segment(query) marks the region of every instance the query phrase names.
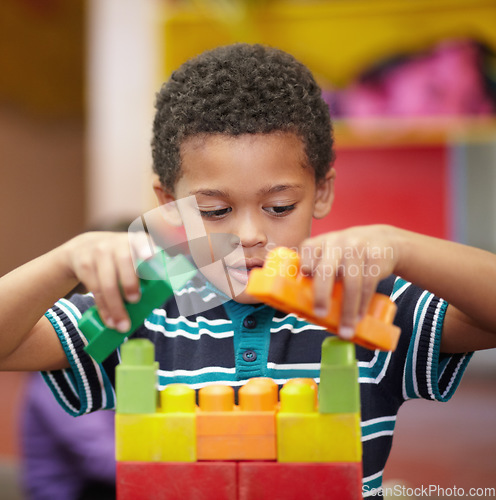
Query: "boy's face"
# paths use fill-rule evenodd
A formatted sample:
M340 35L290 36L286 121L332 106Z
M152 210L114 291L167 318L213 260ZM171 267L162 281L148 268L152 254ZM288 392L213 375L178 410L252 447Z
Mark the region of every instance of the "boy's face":
M308 165L303 143L296 135L289 133L273 133L233 137L224 135L209 135L187 139L181 146L182 173L175 186L174 199L179 200L194 195L200 212L196 214L197 220L201 220L207 233L227 233L237 236L233 240L243 248L244 262L237 260L226 266L230 281L237 284L237 290L244 290L251 269L262 266L268 251L280 245L297 249L301 242L310 235L312 217L321 218L329 212L332 203L334 170L330 171L325 181L316 185L313 169ZM172 201L169 195L156 185L155 189L161 203ZM234 300L244 303L257 302L243 291ZM227 294L231 295L220 282L218 276L207 276L211 282Z

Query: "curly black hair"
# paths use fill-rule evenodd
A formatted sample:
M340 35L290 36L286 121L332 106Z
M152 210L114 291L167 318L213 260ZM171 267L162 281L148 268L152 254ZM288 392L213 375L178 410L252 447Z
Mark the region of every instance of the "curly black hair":
M210 50L186 62L174 72L157 94L152 144L153 168L164 187L172 190L180 176L180 147L182 142L189 137L202 134L223 134L234 136L245 134L265 134L278 131L294 133L303 140L309 164L314 170L317 183L324 178L334 159L332 129L328 107L321 96L321 91L308 68L286 52L257 44L252 45L239 43Z

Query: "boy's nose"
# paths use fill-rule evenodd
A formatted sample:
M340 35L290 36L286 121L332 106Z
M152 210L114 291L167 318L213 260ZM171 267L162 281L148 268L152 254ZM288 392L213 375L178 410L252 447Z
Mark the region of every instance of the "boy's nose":
M257 218L251 215L247 215L241 218L238 218L233 229L233 233L239 237L240 243L243 247L263 246L267 243L267 239L263 225L257 219Z

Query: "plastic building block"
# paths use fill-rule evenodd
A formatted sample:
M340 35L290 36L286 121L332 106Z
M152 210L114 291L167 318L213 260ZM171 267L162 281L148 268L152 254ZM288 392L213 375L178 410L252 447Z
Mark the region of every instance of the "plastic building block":
M127 414L117 413L115 430L116 438L116 461L157 461L192 462L196 461L196 414L195 391L184 384L171 384L160 393L161 403L160 412L145 414Z
M234 391L230 386L213 385L202 388L199 392L199 410L197 414L197 460L276 460L275 413L277 402L277 393L274 389L275 383L269 379L252 379L239 390L239 406L234 406Z
M304 384L308 386L313 390L315 395L313 405L310 404L310 401L308 401L308 411L313 411L317 407L319 403L318 398L318 393L319 387L314 379L308 378L295 378L291 380L291 384ZM291 400L286 397L285 401L286 407L286 411L290 411L288 404L291 404ZM300 404L297 400L296 405ZM297 408L295 411L299 411Z
M239 389L239 407L241 411L273 411L278 403L278 394L279 390L278 386L273 379L262 377L255 377L257 378L252 378L243 386Z
M276 416L277 426L277 461L282 462L360 462L362 457L360 421L360 412L351 413L323 414L318 412L315 406L315 389L311 384L295 383L289 380L280 391L280 409Z
M79 321L79 328L89 342L85 347L85 351L93 357L97 362L101 363L130 335L139 327L155 308L163 304L172 294L174 289L180 288L195 275L196 270L183 255L171 258L163 251L156 254L150 259L139 264L137 271L140 278L141 300L137 303L125 303L131 322L131 326L128 332L123 333L108 327L103 322L95 306L91 307L84 313Z
M342 463L289 463L267 462L241 462L238 466L238 500L299 500L303 499L322 500L336 499L343 500L362 500L362 466L360 462Z
M336 337L327 337L322 344L322 352L320 376L319 397L319 413L352 413L360 411L360 392L358 380L358 368L355 356L355 346Z
M237 464L233 462L197 462L193 463L165 462L160 463L146 462L126 462L122 461L117 463L117 500L237 500Z
M295 314L313 323L324 327L332 333L336 333L339 325L342 297L342 283L337 281L332 292L330 309L328 315L324 318L313 315L313 293L312 278L301 274L299 270L299 257L297 253L287 248L280 247L271 251L268 255L263 268L251 270L246 291L254 297L282 311ZM400 329L392 324L396 311L396 306L386 295L375 293L371 301L368 312L364 319L358 323L352 341L359 345L371 349L392 350L396 348L400 333Z
M155 413L157 406L157 392L156 388L158 363L154 361L154 346L151 341L144 339L132 339L125 343L121 349L121 362L116 368L116 386L117 402L116 409L117 413L130 414L136 414Z
M160 420L157 414L121 414L117 413L115 417L115 435L116 457L116 461L146 461L150 462L159 461L161 453L160 446L158 441L160 424Z
M196 448L196 392L185 384L171 384L160 392L160 398L161 404L159 416L159 433L157 440L160 450L159 461L181 462L195 462L197 457Z

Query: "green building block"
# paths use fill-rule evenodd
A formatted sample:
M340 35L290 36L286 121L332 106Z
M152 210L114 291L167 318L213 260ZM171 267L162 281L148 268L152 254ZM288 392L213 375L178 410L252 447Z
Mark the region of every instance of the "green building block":
M116 383L117 405L116 409L117 413L126 414L133 414L154 413L157 408L157 376L158 364L155 360L154 344L149 339L131 339L121 347L121 362L116 368Z
M122 342L138 328L151 313L153 309L160 306L173 294L173 290L179 289L196 274L196 268L182 255L171 258L164 252L160 252L150 259L139 264L137 271L140 280L141 300L137 303L125 303L131 322L131 328L126 332L120 332L105 325L100 316L96 307L94 306L85 311L78 323L79 328L88 341L85 351L99 363L103 361L122 344Z
M353 343L341 340L334 336L325 339L322 345L322 351L321 368L319 390L319 413L354 413L360 411L360 396L358 378L358 368L355 355L355 347Z

